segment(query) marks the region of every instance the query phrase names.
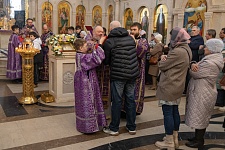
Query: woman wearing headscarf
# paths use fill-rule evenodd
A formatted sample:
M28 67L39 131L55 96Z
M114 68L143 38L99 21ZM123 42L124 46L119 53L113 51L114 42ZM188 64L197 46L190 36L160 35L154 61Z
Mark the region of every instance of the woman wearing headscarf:
M188 88L187 99L185 123L188 126L195 129L195 137L190 139L186 146L194 148L198 148L199 150L203 149L204 143L204 136L207 126L208 128L209 123L216 101L217 96L216 81L219 72L223 67L223 57L221 52L223 48L223 42L218 39L210 39L205 43L204 53L205 57L199 62L191 65L190 75L192 77L189 83Z
M162 41L162 37L163 38L161 34L157 34L155 37L154 42L155 40L156 46L155 44L154 48L150 48L150 54L151 56L149 57L155 57L160 58L162 54L162 51L164 46L161 41ZM156 90L157 84L157 78L159 71L158 63L156 64L150 64L148 72L151 75L152 79L152 87L150 87L150 90Z
M158 85L156 95L159 99L159 104L162 108L164 119L164 126L166 135L162 142L158 141L154 144L158 147L161 148L174 149L179 147L178 140L178 134L180 123L180 118L178 106L180 102L185 85L186 74L189 67L190 61L192 58L192 54L191 50L188 45L188 41L190 38L189 34L183 29L178 27L174 27L170 33L171 37L170 44L170 49L167 55L161 55L161 61L159 61L159 68L161 71L160 79Z

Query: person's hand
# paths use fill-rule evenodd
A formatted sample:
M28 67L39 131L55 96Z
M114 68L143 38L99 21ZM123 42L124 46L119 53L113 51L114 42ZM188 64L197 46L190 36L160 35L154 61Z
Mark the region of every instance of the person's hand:
M199 48L199 50L203 48L204 46L205 45L200 45Z
M135 40L135 39L134 35L130 34L131 37Z
M166 61L167 57L167 55L161 55L161 61Z
M191 64L191 69L193 72L197 72L199 68L198 65L199 64Z
M103 43L106 39L107 37L106 36L102 36L99 41L99 44L103 44Z
M191 41L189 40L187 40L188 45Z

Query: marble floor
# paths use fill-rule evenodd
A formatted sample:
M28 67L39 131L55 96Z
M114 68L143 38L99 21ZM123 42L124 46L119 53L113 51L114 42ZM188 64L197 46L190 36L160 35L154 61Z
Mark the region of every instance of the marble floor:
M154 146L155 141L163 139L164 133L163 120L161 108L157 105L157 99L155 96L155 91L148 90L146 85L145 103L144 110L142 114L138 116L136 121L137 125L137 135L129 135L125 128L125 120L121 118L120 130L119 128L120 136L109 136L101 131L93 134L85 134L79 133L76 129L75 124L74 103L72 102L60 105L55 105L54 103L48 104L41 102L31 105L20 105L17 100L22 96L22 84L18 84L5 80L0 80L0 149L21 150L45 150L49 149L54 150L84 150L88 149L97 150L155 150L158 148ZM222 127L222 123L225 116L225 113L215 109L205 136L206 141L205 146L205 150L220 150L225 149L225 133ZM182 97L180 108L180 112L182 120L179 134L180 150L193 150L183 145L192 134L194 130L187 127L184 123L185 97ZM41 82L38 88L35 89L35 94L37 97L42 93L47 90L48 84L47 82Z

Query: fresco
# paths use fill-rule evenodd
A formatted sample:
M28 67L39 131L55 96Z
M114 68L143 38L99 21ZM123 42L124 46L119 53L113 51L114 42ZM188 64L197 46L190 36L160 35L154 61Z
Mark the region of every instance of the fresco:
M206 12L207 8L207 4L205 0L188 0L188 1L185 7L184 16L184 20L183 27L186 28L188 33L190 34L192 26L198 26L200 29L200 35L202 35L204 30L204 22L205 18L204 17L204 13Z

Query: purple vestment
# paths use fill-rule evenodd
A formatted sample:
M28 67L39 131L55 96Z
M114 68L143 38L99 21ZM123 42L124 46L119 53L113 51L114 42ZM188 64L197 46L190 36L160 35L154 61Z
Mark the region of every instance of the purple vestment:
M136 108L136 113L142 113L143 109L144 102L145 86L145 69L146 55L148 48L148 42L145 38L141 38L141 39L137 41L137 53L139 65L140 75L136 80L135 94Z
M42 64L43 68L40 71L40 77L38 77L42 80L49 80L49 59L48 55L49 49L46 43L46 41L49 37L53 35L54 34L50 31L46 33L43 33L41 36L42 44L43 60L43 66Z
M92 53L85 54L77 52L76 57L76 61L77 69L75 73L74 79L75 101L76 124L76 127L79 132L86 133L91 133L96 132L100 130L100 127L102 127L106 126L106 118L103 107L98 81L96 73L96 67L100 65L105 57L104 52L102 48L98 46L96 51L94 47Z
M15 52L15 48L19 46L20 42L17 34L13 33L10 37L9 39L8 48L8 53L7 68L6 77L10 79L17 79L22 78L22 63L21 59L22 61L20 54Z
M33 24L32 26L28 28L28 26L26 25L20 30L20 34L24 35L23 36L23 38L25 38L29 36L29 32L36 32L37 34L38 35L39 35L37 30L35 26Z

